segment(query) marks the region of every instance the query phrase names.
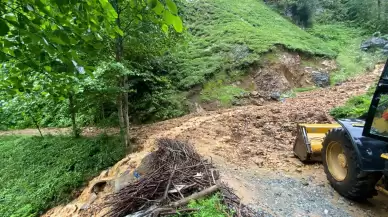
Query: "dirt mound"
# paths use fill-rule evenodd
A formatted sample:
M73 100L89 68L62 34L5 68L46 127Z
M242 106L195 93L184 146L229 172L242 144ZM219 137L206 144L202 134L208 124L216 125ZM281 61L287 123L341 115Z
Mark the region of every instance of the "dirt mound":
M143 158L149 153L155 149L154 143L156 139L164 137L175 139L193 141L198 152L204 156L210 156L218 168L222 168L231 165L248 168L258 168L263 167L275 170L291 171L296 169L300 163L292 155L292 151L296 124L301 122L318 123L329 123L333 121L328 112L331 108L343 104L349 97L365 93L378 77L383 67L379 66L375 71L361 77L355 78L341 85L324 89L319 89L309 92L299 93L296 98L288 99L283 102L275 102L262 106L244 106L225 110L193 114L180 118L149 125L134 129L133 135L137 137L137 141L143 149L139 152L131 154L111 168L102 172L100 176L91 181L80 197L67 205L57 207L47 212L44 216L48 217L85 216L100 216L105 212L91 213L87 209L94 206L101 206L103 197L114 190L116 186L121 186L133 178L133 172ZM96 193L92 190L102 182L110 187Z
M254 82L255 90L258 91L261 97L267 98L276 93L282 93L293 88L317 86L326 86L330 84L327 82L322 82L326 74L326 80L329 81L329 73L336 69L335 61L329 60L310 59L312 58L302 56L297 53L282 51L277 51L263 56L263 62L257 67L253 67L250 74L252 74L252 82ZM323 77L319 79L318 77Z

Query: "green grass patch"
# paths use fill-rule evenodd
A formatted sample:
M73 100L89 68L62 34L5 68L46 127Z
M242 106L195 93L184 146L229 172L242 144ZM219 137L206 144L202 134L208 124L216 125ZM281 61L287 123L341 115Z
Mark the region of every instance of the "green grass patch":
M330 115L331 115L336 118L357 118L363 115L368 112L373 95L375 90L375 86L372 86L368 91L367 93L359 96L355 96L350 98L345 104L346 105L340 106L335 108L330 111Z
M218 193L207 198L201 199L197 201L191 201L188 206L189 208L198 209L198 210L199 211L189 215L187 216L194 217L222 217L233 216L233 212L226 207L222 202L221 195ZM176 215L175 217L182 216L180 215Z
M216 101L220 102L221 106L226 107L230 107L235 97L240 96L248 92L248 91L244 89L231 84L235 83L244 77L244 73L239 71L235 71L229 74L223 73L219 74L204 84L202 92L200 97L201 101L207 102ZM253 91L253 86L252 89Z
M285 92L281 94L281 98L285 99L286 98L293 98L297 96L297 93L306 92L314 90L318 88L319 87L312 86L311 87L307 87L295 88Z
M338 71L331 73L331 83L334 84L342 82L350 78L368 71L373 70L375 65L384 58L381 54L370 52L365 52L360 50L361 41L366 37L364 30L350 27L340 24L332 24L324 25L316 24L309 32L325 41L328 47L338 53L337 62L339 67Z
M266 53L279 45L293 51L299 51L307 54L324 56L335 57L336 53L328 47L324 41L314 36L303 30L265 5L262 1L252 0L244 0L240 1L232 0L199 0L197 1L184 1L184 18L189 31L188 43L178 49L180 51L175 54L180 58L179 69L174 76L180 88L187 89L196 85L204 83L208 78L220 72L238 69L245 69L260 59L261 54Z
M0 137L0 159L1 163L0 172L0 216L25 217L37 216L47 209L55 205L69 201L72 191L87 183L86 181L97 175L104 169L112 165L124 157L126 152L125 148L117 137L100 136L95 138L81 138L77 139L66 136L26 137L17 136Z
M313 90L317 89L317 87L313 86L309 87L304 87L298 88L294 88L293 91L297 93L304 92L312 91Z

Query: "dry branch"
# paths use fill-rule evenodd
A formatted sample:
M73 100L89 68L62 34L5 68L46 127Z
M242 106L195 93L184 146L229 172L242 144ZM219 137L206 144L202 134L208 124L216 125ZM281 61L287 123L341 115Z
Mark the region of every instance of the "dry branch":
M174 202L169 205L172 207L179 207L187 205L191 200L196 200L202 198L211 194L215 192L219 189L219 187L218 185L214 185L197 193L195 193L189 196L178 201Z
M131 213L135 213L141 210L146 210L152 207L163 207L178 201L183 197L187 197L195 193L203 190L212 186L215 181L213 173L209 170L214 170L214 166L206 160L202 159L191 144L174 140L165 139L161 139L157 141L158 150L151 154L144 168L149 168L149 171L138 180L130 184L114 194L106 196L104 207L111 207L110 211L105 215L111 217L121 217ZM176 185L183 186L181 189L176 189ZM170 208L166 208L168 212L172 212ZM151 211L152 216L155 216L155 213ZM164 212L160 212L156 216Z

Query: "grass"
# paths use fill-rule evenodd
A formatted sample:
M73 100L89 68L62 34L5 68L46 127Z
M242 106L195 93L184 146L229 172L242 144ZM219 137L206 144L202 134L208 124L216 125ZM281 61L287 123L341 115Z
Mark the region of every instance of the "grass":
M233 101L235 97L240 96L248 92L250 90L246 90L235 85L232 85L244 77L244 73L240 71L235 71L227 74L225 73L219 73L213 78L208 81L204 84L200 99L205 102L218 101L223 107L227 107L231 106Z
M345 104L345 105L337 107L331 110L330 113L333 117L338 118L357 118L368 112L373 95L376 87L372 86L368 91L367 93L362 95L351 97Z
M373 70L374 66L385 58L381 54L361 51L360 46L363 39L365 39L364 32L362 29L348 27L343 24L335 24L325 25L315 24L313 28L309 32L325 41L328 47L338 53L337 60L339 68L337 71L331 74L331 83L334 84L345 81L349 78L359 75L367 71Z
M0 173L0 216L23 217L31 217L40 215L47 209L55 205L69 201L71 197L72 192L85 184L87 180L99 174L101 170L105 169L120 160L125 156L126 151L119 139L114 137L102 136L95 138L81 138L77 139L65 136L28 137L22 136L5 136L0 138L0 158L1 162Z
M175 74L178 84L181 89L187 89L196 85L205 83L207 79L220 72L226 72L237 69L246 69L259 60L261 55L273 49L279 45L293 51L299 51L307 54L331 57L335 57L336 53L328 47L324 41L312 35L298 27L265 5L263 2L255 0L244 0L240 1L230 0L199 0L197 1L188 1L184 3L185 7L183 16L186 21L186 25L189 30L188 43L180 48L176 55L180 58L179 69L179 73Z
M283 93L282 93L281 97L282 99L289 98L293 98L297 96L297 93L306 92L314 90L318 88L319 87L312 86L311 87L307 87L295 88L290 90Z
M233 212L228 209L222 202L221 197L219 193L218 193L216 194L215 194L210 197L196 201L191 201L188 206L189 208L198 209L198 210L199 211L189 215L187 216L194 217L222 217L233 216ZM182 216L180 215L176 215L175 217Z

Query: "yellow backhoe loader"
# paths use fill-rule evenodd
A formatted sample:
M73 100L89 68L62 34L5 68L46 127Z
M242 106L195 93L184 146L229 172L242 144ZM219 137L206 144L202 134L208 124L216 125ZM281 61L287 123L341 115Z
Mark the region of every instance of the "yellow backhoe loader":
M378 190L386 194L388 193L388 61L387 61L372 99L370 108L365 119L337 119L335 124L299 124L297 127L297 137L293 149L294 153L301 161L306 163L313 162L322 162L329 182L338 193L349 199L359 201L365 200L376 195Z

